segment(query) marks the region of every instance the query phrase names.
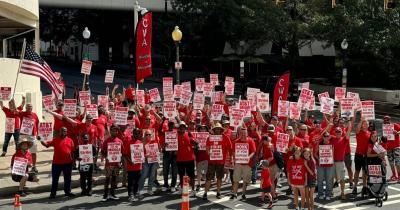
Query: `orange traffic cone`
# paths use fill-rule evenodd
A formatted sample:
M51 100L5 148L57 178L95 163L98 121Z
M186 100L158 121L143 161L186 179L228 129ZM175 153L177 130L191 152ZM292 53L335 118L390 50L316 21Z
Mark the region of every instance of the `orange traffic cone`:
M184 176L183 179L182 197L182 199L181 210L189 210L189 185L188 181L189 183L189 178L188 176Z
M15 210L22 210L22 205L20 201L20 195L16 194L15 196L14 209Z

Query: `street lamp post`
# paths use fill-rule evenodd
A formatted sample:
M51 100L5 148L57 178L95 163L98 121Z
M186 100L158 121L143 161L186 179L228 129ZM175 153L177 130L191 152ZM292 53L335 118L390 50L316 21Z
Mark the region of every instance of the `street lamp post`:
M346 39L344 39L341 44L341 47L343 51L343 61L342 78L342 87L345 88L346 88L347 84L347 70L346 65L347 57L347 53L348 43Z
M83 38L85 39L86 49L85 55L84 59L89 59L89 51L88 40L90 37L91 33L88 29L88 27L85 27L84 31L82 33ZM82 87L82 91L86 90L85 89L86 80L88 84L89 82L89 75L84 74L84 78Z
M179 44L182 38L182 33L179 28L180 27L176 26L175 27L172 33L172 38L175 43L176 47L176 62L179 62ZM180 84L180 68L176 68L176 83L179 84Z

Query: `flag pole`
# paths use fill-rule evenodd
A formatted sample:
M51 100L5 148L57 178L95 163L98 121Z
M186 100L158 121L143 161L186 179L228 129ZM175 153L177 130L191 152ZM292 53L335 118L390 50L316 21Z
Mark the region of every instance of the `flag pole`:
M23 44L21 52L20 60L17 73L14 86L13 91L12 98L10 99L14 99L15 91L19 75L22 64L24 58L26 46L26 40L24 37L23 42Z

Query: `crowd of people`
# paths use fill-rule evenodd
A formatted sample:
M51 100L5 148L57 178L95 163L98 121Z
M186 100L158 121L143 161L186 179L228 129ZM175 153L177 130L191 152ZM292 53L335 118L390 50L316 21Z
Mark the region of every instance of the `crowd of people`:
M8 142L13 135L16 146L16 151L11 162L12 169L16 158L27 160L25 175L12 174L12 179L20 183L18 194L25 196L24 186L27 181L38 181L36 164L38 143L46 147L54 147L54 153L51 173L52 177L51 199L56 197L59 178L62 171L64 179L64 191L66 196L75 196L71 191L71 175L73 170L79 170L81 187L81 196L92 196L94 170L105 174L104 191L102 201L119 199L115 193L119 181L126 187L130 202L141 200L145 195L152 196L159 183L157 172L162 163L163 184L161 186L162 191L176 192L182 189L183 176L189 176L190 195L194 196L204 186L204 194L198 196L206 200L212 184L216 182L216 198L220 200L223 182L229 180L231 187L230 199L237 199L240 184L242 180L241 199L246 200L247 187L260 181L260 204L270 208L281 199L279 190L286 176L289 187L286 194L294 194L294 208L299 209L314 209L314 199L327 200L334 199L333 187L340 186L340 199L346 200L345 185L352 189L352 197L356 197L358 192L358 183L362 182L361 194L367 194L367 165L370 163L386 165L386 155L393 175L390 179L394 181L400 181L400 124L393 123L395 139L388 141L386 137L378 134L373 122L360 117L340 117L340 106L332 114L323 114L321 120L306 111L299 121L262 113L258 109L251 112L251 117L244 118L238 127L232 127L230 121L230 107L236 106L234 100L224 97L219 104L223 105L224 113L220 120L211 120L211 103L206 102L203 109L195 109L191 103L186 106L176 102L176 117L170 119L165 116L161 105L150 102L146 93L146 105L137 105L133 88L124 89L122 93L118 93L116 86L110 95L108 106L98 105L98 115L95 120L85 109L77 108L75 117L67 117L63 112L63 100L56 100L56 110L45 110L54 117L53 130L53 139L45 141L38 136L39 119L32 109L32 104L24 105L25 101L18 108L12 99L6 108L1 101L1 107L7 118L15 118L15 132L6 133L2 156L7 153ZM116 125L116 107L128 107L127 125ZM20 135L21 124L27 119L33 120L33 128L29 134ZM356 147L353 161L350 140L351 133L355 133ZM392 124L390 116L384 116L384 124ZM286 134L288 141L282 146L283 138L281 134ZM386 150L376 151L377 144ZM144 190L147 182L147 194ZM82 154L89 158L82 159ZM348 177L346 181L346 170Z

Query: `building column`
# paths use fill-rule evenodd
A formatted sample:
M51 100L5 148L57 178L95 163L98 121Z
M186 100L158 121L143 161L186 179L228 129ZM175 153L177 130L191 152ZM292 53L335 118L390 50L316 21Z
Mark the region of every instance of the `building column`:
M34 45L35 49L34 49L36 53L40 55L40 34L39 27L40 29L39 24L39 20L37 20L35 31L35 41L34 39L35 47Z
M7 56L7 50L8 52L7 47L8 49L7 44L7 39L3 39L3 57L6 58Z

